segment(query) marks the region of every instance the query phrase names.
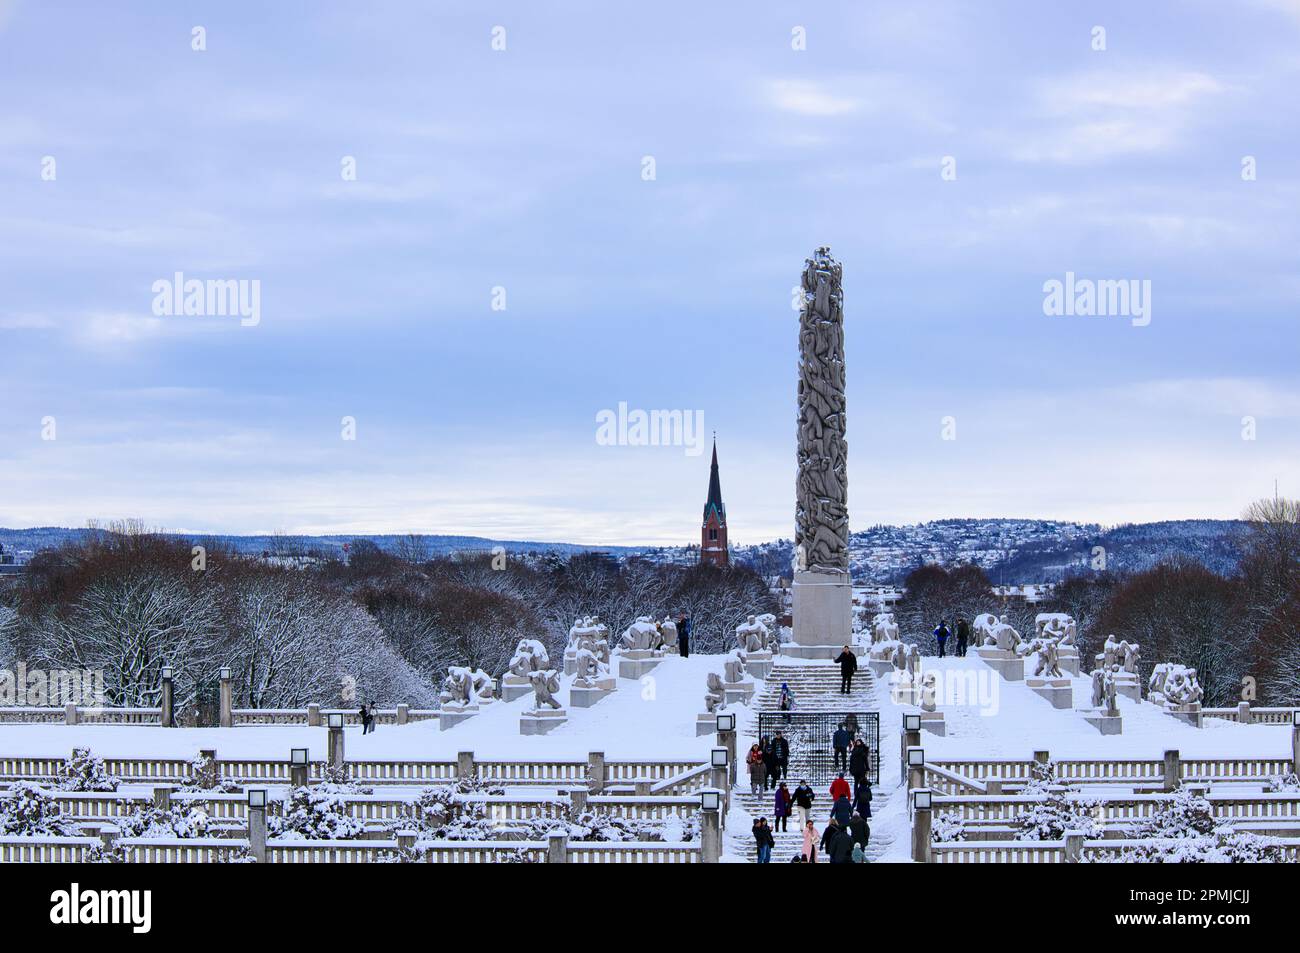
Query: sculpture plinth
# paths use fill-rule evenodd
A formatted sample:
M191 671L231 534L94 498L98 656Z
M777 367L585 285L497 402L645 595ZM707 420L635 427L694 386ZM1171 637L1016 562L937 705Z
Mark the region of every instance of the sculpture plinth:
M799 334L800 351L798 392L795 560L792 591L793 642L782 651L797 658L834 658L852 637L852 593L848 554L846 405L841 266L823 246L807 262L803 274Z

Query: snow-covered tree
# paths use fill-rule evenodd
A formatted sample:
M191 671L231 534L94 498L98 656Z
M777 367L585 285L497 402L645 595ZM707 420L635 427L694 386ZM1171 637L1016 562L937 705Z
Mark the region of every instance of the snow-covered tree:
M360 838L365 832L365 823L349 815L347 807L347 797L351 792L340 790L335 784L324 783L316 785L294 788L281 814L268 816L268 830L273 836L286 839L313 840L339 840Z
M104 760L96 756L87 748L74 748L72 757L64 762L59 769L56 785L60 790L82 792L109 792L116 791L121 781L107 772Z
M64 816L54 797L34 782L18 781L10 787L10 797L0 802L0 833L9 836L32 836L36 835L75 836L77 832L75 823Z

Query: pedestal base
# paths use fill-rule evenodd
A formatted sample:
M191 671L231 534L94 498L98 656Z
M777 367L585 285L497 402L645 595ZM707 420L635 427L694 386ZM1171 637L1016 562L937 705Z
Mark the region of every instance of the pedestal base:
M1058 648L1058 659L1061 670L1071 675L1076 677L1080 675L1080 664L1077 649L1072 646L1064 646Z
M1073 690L1069 679L1047 679L1030 677L1025 680L1027 686L1038 695L1048 701L1054 709L1069 709L1073 707Z
M706 713L697 714L696 727L696 736L698 737L715 733L716 729L717 713Z
M563 709L543 709L543 710L525 712L520 718L520 735L545 735L567 721L567 712Z
M613 692L615 685L611 684L615 679L601 680L590 686L575 684L570 687L570 703L573 708L588 708L592 707L605 697Z
M890 673L893 669L893 664L891 660L887 659L873 659L868 660L868 665L870 669L878 679L883 677Z
M783 647L783 653L800 658L818 658L833 659L843 647L852 641L852 619L853 615L851 579L847 573L826 573L810 571L795 571L792 589L793 640L788 648Z
M740 703L749 704L757 687L754 682L739 682L733 683L723 682L726 704L733 704Z
M632 650L621 653L618 659L618 677L639 680L655 668L662 660L662 655L656 655L652 650Z
M977 650L977 655L1003 678L1009 681L1024 681L1024 659L1014 652L1001 650L994 648L983 647Z
M1191 726L1199 729L1203 727L1203 716L1199 704L1196 705L1165 709L1168 714Z
M946 722L943 712L936 711L932 712L922 711L920 715L922 730L941 736L946 736Z
M1103 735L1118 735L1122 733L1122 717L1117 715L1113 716L1100 713L1084 714L1085 720L1096 728Z
M1141 702L1141 685L1137 676L1125 673L1116 676L1116 693L1135 702Z
M772 653L767 651L749 653L745 666L746 672L752 677L766 680L769 676L773 666Z
M563 671L566 676L571 676L575 674L577 669L576 658L576 650L570 649L566 649L563 658Z
M440 708L439 717L439 728L444 731L448 730L478 714L479 709L476 705L464 706L454 706L444 705Z
M528 680L517 675L507 674L502 681L502 700L508 703L516 700L532 692L531 686Z

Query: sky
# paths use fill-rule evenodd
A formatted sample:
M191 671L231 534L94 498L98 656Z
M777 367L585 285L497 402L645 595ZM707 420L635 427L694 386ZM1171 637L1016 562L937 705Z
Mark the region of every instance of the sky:
M715 430L732 543L753 543L793 534L797 318L791 295L807 257L824 244L843 262L852 526L958 517L1042 517L1106 523L1236 515L1256 496L1300 493L1300 383L1296 367L1300 292L1300 0L1051 4L1032 2L412 3L0 3L0 526L68 525L133 516L174 532L449 533L598 544L697 543ZM1146 314L1045 314L1046 285L1068 277L1149 289ZM681 411L699 430L667 447L601 438L598 420L619 408ZM184 281L241 283L245 313L167 314L176 274Z

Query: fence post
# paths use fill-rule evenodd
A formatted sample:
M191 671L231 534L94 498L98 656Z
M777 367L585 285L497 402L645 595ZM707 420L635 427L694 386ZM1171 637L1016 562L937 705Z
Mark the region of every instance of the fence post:
M651 795L651 789L654 782L647 780L638 780L634 782L634 792L637 797L647 797Z
M1068 830L1064 833L1064 845L1065 863L1082 863L1082 856L1084 837L1084 833L1080 831Z
M734 786L737 782L737 734L735 730L726 731L718 730L717 735L717 745L726 748L728 752L729 778L730 785Z
M171 795L174 787L168 785L159 785L154 787L153 792L153 803L156 809L165 811L169 810L171 806Z
M174 692L173 671L171 666L163 666L161 682L160 725L164 727L174 727Z
M907 750L906 760L908 768L907 773L907 787L909 792L925 786L924 749L918 746L910 746Z
M701 858L703 863L719 863L722 851L721 820L721 808L701 807Z
M230 667L223 667L220 669L219 688L220 706L219 725L223 728L233 728L233 685Z
M907 776L907 752L909 748L921 746L920 731L920 715L908 715L903 715L902 730L900 737L900 778Z
M1180 784L1180 754L1178 750L1165 750L1163 761L1163 790L1168 791L1174 791Z
M102 846L105 850L109 850L115 847L121 832L117 826L110 824L101 824L98 829L98 835L101 841Z
M988 777L985 782L986 788L986 794L991 795L1001 795L1003 792L1002 785L1004 781L1000 778Z
M1250 724L1252 720L1250 703L1247 701L1242 701L1238 703L1237 712L1237 722L1245 724Z
M911 792L913 810L912 825L912 860L917 863L932 863L932 819L931 792L925 788L919 788Z
M1034 761L1039 765L1044 767L1050 763L1050 752L1045 750L1036 750L1033 754Z
M309 748L295 748L291 750L290 763L290 783L293 788L306 787L309 783Z
M78 725L78 711L75 703L69 703L65 705L65 725Z
M475 754L471 751L466 752L458 752L457 757L457 779L462 780L474 778L476 774Z
M344 716L340 713L332 713L328 716L327 741L327 761L330 767L341 770L344 766L345 756Z
M601 752L590 752L588 756L588 767L589 789L592 793L599 794L603 792L606 782L606 767L605 754Z
M588 803L588 791L580 788L573 788L568 792L570 799L572 812L576 815L583 813L587 809Z
M397 847L399 851L409 851L414 849L417 837L416 831L409 829L396 830L395 836Z
M1292 756L1292 771L1300 777L1300 715L1296 710L1292 710L1292 732L1291 736Z
M397 705L396 712L396 723L399 725L407 725L409 718L409 705L405 703Z
M547 864L556 863L567 863L568 835L561 832L552 832L547 835L547 849L546 860Z
M266 805L267 793L266 789L248 789L248 828L250 847L250 851L259 863L265 863L267 859L267 834Z
M309 703L307 706L307 723L309 727L319 727L321 723L320 718L320 705L317 703Z

